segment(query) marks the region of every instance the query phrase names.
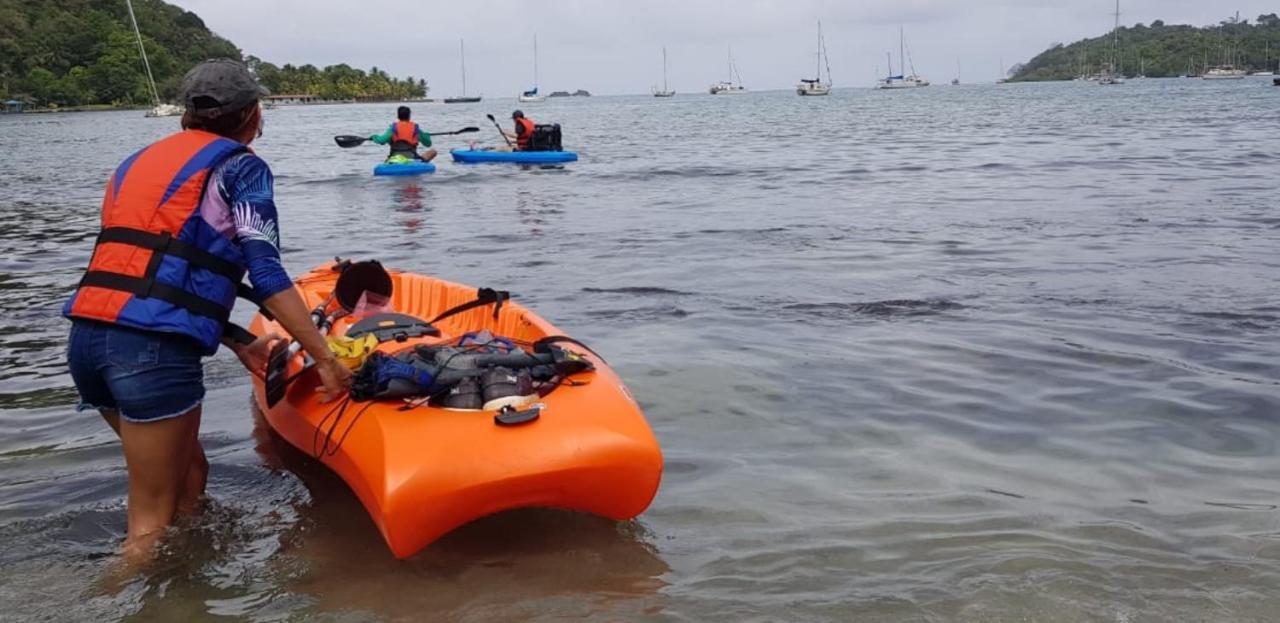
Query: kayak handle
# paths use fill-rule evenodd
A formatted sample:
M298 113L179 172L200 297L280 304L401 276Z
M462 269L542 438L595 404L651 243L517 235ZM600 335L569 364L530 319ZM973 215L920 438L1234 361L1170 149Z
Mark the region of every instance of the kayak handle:
M509 405L502 408L494 417L494 423L499 426L517 426L532 422L538 419L543 406L540 404L536 404L525 410L517 410Z

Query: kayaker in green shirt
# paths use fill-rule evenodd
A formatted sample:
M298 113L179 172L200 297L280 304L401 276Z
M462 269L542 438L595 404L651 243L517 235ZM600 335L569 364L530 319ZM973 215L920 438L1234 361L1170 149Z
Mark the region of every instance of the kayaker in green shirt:
M389 160L396 157L400 157L429 162L437 156L437 150L429 149L421 154L416 151L419 145L430 148L432 144L430 134L421 129L419 125L410 120L411 110L406 106L400 106L397 110L397 121L390 125L383 134L370 136L369 140L380 145L390 144Z

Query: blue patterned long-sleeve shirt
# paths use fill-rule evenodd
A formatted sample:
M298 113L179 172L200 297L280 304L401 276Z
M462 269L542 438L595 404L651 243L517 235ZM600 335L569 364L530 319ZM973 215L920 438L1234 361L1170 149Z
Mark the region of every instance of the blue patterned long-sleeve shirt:
M227 160L213 170L205 196L200 208L202 219L237 243L246 260L250 284L263 299L289 288L293 285L281 262L278 217L274 199L274 178L267 164L259 157L251 153L242 153Z

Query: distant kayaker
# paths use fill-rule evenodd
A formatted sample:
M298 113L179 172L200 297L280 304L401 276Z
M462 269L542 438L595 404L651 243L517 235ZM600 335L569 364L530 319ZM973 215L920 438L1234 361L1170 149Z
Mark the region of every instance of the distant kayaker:
M515 110L512 114L514 126L514 132L507 132L503 129L503 134L516 141L516 149L520 151L527 151L535 128L535 123L526 117L523 112L519 110Z
M419 145L430 148L432 144L430 134L421 129L419 125L410 120L411 114L410 108L406 106L400 106L397 110L397 121L391 124L383 134L370 136L371 141L380 145L390 144L390 152L388 157L402 156L429 162L437 156L437 150L429 149L421 154L416 151Z
M126 557L133 562L145 561L174 516L197 511L206 483L208 463L197 435L205 390L201 359L227 344L250 372L262 375L275 334L260 336L246 345L229 339L227 319L246 271L257 298L316 361L325 397L332 399L348 391L352 373L332 355L281 262L272 173L266 163L246 146L263 132L259 98L266 93L243 65L227 58L200 63L183 77L183 130L143 148L124 160L108 181L103 202L100 231L87 270L62 312L72 320L68 350L69 369L79 394L80 410L96 409L121 438L128 475Z

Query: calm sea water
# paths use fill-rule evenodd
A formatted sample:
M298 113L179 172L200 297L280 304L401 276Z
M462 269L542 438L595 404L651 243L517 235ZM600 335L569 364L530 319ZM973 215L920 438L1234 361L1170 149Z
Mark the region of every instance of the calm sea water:
M413 180L374 179L369 173L382 148L337 149L329 136L378 132L391 120L390 104L269 110L266 134L255 146L275 169L287 267L298 273L337 254L512 291L543 315L604 353L640 399L668 459L661 489L648 513L626 524L552 511L515 511L468 525L406 562L392 559L355 497L336 478L274 439L251 411L246 375L226 353L209 361L203 440L212 462L210 510L170 541L158 566L143 578L116 578L114 552L125 528L123 463L117 441L96 415L74 413L75 394L63 364L67 324L57 312L88 258L105 178L122 158L177 126L132 112L0 117L0 616L8 620L242 618L252 620L895 620L1050 621L1273 620L1280 605L1280 339L1279 90L1258 82L1151 80L1112 88L1072 84L939 87L899 94L846 89L814 100L779 92L732 97L595 97L522 106L537 121L559 121L583 160L560 170L442 164L436 176ZM415 119L436 131L478 124L480 141L497 140L482 114L508 115L515 102L499 100L472 106L420 105Z

